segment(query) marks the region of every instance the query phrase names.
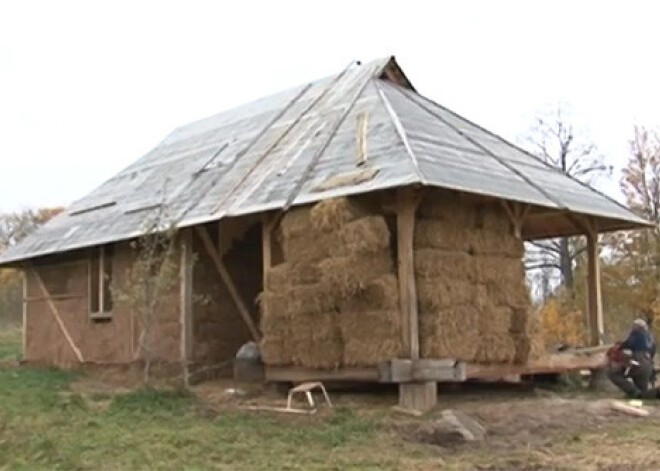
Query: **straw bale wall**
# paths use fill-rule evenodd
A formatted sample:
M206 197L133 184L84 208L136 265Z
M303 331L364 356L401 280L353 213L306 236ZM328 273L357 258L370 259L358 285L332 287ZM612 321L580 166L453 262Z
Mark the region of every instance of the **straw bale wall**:
M513 235L507 215L499 204L479 204L462 199L457 193L433 191L422 201L418 210L414 241L416 282L418 291L421 353L423 357L436 358L448 357L483 363L524 363L529 356L530 344L527 321L529 304L522 258L524 249L522 241Z
M379 214L378 208L361 200L338 198L321 202L311 207L294 208L285 215L278 230L277 239L282 248L283 261L269 269L266 288L260 297L262 310L261 327L264 336L261 346L263 360L270 365L295 365L312 368L335 369L344 366L374 365L383 360L398 356L401 348L398 303L398 289L390 229L385 218Z

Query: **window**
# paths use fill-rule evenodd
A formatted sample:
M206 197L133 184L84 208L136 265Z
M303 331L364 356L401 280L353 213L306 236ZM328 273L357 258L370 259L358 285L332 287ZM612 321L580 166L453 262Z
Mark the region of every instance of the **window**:
M111 245L96 249L92 254L89 265L89 309L90 317L94 319L110 319L112 310L113 302L111 289L112 275L112 258L113 254Z

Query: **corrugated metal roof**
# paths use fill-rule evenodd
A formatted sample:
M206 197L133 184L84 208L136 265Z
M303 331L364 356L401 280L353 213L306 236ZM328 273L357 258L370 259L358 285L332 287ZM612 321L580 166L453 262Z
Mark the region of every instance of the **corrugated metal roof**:
M86 247L134 237L142 233L145 224L161 204L165 204L167 215L181 227L228 217L277 209L327 198L418 183L524 202L555 209L573 211L637 225L645 223L624 207L585 185L572 179L491 133L419 95L413 90L388 81L384 77L403 77L405 85L410 86L392 57L361 65L353 65L337 75L319 80L198 121L176 129L153 150L109 180L17 245L9 248L0 257L0 263L8 263L47 254ZM373 177L356 184L324 188L322 182L366 168ZM356 143L359 121L367 115L367 164L358 167Z

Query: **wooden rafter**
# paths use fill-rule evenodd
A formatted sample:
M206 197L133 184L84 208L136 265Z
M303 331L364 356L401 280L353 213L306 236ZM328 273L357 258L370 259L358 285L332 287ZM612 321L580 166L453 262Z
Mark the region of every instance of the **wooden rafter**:
M254 340L259 341L261 337L259 332L255 325L253 320L234 283L222 260L205 227L201 226L196 226L196 230L202 241L208 254L211 258L222 280L230 294L242 318L249 330Z
M500 202L509 217L514 229L514 235L518 238L522 238L522 227L528 215L532 205L504 200L500 200Z

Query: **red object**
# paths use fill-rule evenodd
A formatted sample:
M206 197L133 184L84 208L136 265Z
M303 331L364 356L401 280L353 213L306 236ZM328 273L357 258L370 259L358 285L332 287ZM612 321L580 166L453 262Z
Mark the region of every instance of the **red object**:
M629 362L629 358L626 356L621 348L621 343L616 343L611 347L607 350L606 355L609 365L616 366L627 366Z

